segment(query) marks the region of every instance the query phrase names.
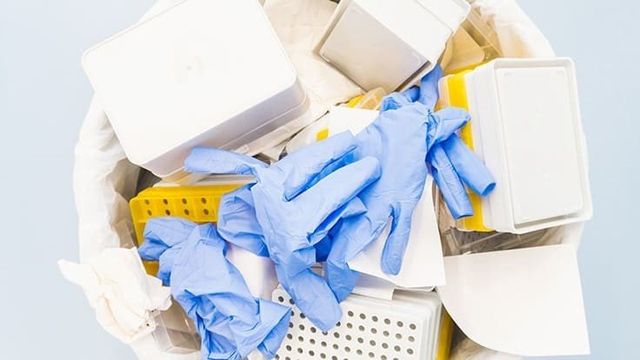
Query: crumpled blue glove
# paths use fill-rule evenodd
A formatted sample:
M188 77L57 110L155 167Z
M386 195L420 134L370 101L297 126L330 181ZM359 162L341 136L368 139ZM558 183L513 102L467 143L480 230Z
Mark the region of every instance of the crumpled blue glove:
M322 331L327 331L339 321L342 315L338 302L325 280L311 270L318 257L315 246L325 244L330 230L341 221L363 214L366 210L356 195L380 177L380 167L378 161L371 157L363 157L352 163L345 161L356 149L355 137L346 132L292 153L271 167L253 158L222 150L195 148L185 162L185 169L190 172L201 173L220 173L253 174L258 182L236 191L224 199L220 211L219 226L228 229L222 233L225 239L258 253L263 253L256 241L261 240L266 246L270 258L274 261L278 280L296 303L300 310ZM240 234L227 227L236 220L246 223L254 214L261 229L252 227ZM245 213L253 207L254 213ZM236 209L236 214L226 209ZM261 230L262 237L257 233Z
M269 257L268 249L264 241L263 233L255 213L255 207L250 188L254 185L250 185L246 185L232 192L226 194L221 198L218 213L218 218L217 222L219 234L226 240L235 245L250 251L258 256ZM256 166L263 166L259 164Z
M455 219L473 215L473 211L464 186L465 184L473 191L482 196L488 195L495 186L495 180L482 161L466 146L455 132L449 135L446 133L451 129L445 128L445 135L439 133L431 127L427 139L428 152L427 161L436 184L442 193L446 204ZM438 81L442 76L442 69L437 65L433 71L426 75L421 81L421 86L412 88L402 93L394 93L385 98L381 106L382 110L397 109L403 106L418 102L425 105L429 109L434 109L438 99ZM436 114L451 110L456 108L449 108L436 112ZM471 118L467 113L466 117Z
M488 193L493 187L493 179L479 159L457 139L456 132L471 118L463 109L449 108L433 112L437 97L437 83L442 73L438 66L423 79L420 89L413 88L404 93L395 93L384 99L379 117L357 136L358 148L354 154L357 159L368 156L376 157L380 162L382 170L381 178L358 195L367 209L367 213L344 221L335 237L332 249L327 261L327 275L330 286L340 301L348 295L355 285L357 274L349 269L347 262L353 259L373 241L379 237L387 223L391 221L389 234L384 246L381 261L381 268L385 273L395 275L399 273L409 237L413 212L422 195L428 171L425 161L429 161L436 183L442 190L450 210L456 218L472 214L471 206L458 175L475 190L482 194ZM448 160L447 150L456 157L454 166Z
M226 243L218 234L215 226L211 224L197 225L184 219L167 217L150 219L144 230L145 241L139 249L140 256L146 260L160 260L159 276L165 284L170 285L173 296L193 320L202 339L202 358L206 360L211 359L226 359L241 360L257 348L266 358L273 358L288 330L288 324L291 312L288 307L268 301L253 297L248 288L241 274L225 257L227 248Z

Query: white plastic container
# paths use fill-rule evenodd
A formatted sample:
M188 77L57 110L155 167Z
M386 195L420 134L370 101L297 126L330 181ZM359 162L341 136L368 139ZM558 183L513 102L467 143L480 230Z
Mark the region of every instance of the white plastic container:
M327 30L315 50L323 59L335 67L365 90L381 87L388 93L406 85L410 85L432 69L443 52L447 41L456 30L469 12L470 6L463 0L342 0Z
M203 145L229 149L237 149L283 126L302 115L308 106L306 95L298 80L295 70L258 2L254 0L239 0L228 2L201 0L186 0L118 34L88 50L83 57L83 66L96 92L97 97L109 119L130 161L165 179L177 181L185 158L194 146Z
M564 58L547 59L497 59L464 74L464 83L471 120L472 146L494 176L497 184L495 190L481 201L482 220L486 227L494 230L519 234L556 226L585 221L591 217L592 208L587 169L586 146L580 116L574 65L570 59ZM446 95L449 89L441 87Z
M442 307L437 295L433 292L405 292L397 291L392 300L385 300L351 294L341 305L343 317L336 327L324 334L318 329L294 306L288 333L275 359L285 360L302 359L310 360L315 359L384 359L388 360L397 359L411 360L434 359L437 346ZM273 301L288 305L295 305L283 289L279 288L273 292Z

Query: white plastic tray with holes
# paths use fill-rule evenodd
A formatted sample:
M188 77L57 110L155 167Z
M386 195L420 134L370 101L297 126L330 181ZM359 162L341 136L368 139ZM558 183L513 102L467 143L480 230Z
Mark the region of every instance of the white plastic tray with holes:
M435 357L441 313L441 302L434 292L397 292L391 301L356 295L349 296L341 305L343 312L342 320L329 333L322 333L300 312L283 288L276 288L272 297L274 301L292 306L292 315L287 336L276 356L277 360L310 360L317 359L340 360L374 359L387 360L429 360Z

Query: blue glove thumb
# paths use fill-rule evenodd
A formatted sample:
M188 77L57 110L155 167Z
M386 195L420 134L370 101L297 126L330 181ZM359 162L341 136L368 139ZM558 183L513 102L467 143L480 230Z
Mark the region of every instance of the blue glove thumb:
M213 148L207 148L199 147L193 149L191 153L185 161L185 170L189 172L198 173L202 173L252 175L256 175L257 169L266 168L269 166L258 160L248 156L224 150Z

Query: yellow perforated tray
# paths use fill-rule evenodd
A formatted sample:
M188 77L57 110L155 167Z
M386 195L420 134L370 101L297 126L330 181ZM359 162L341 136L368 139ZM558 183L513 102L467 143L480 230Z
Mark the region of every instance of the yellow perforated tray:
M159 186L146 189L141 192L129 202L131 214L138 246L144 241L143 234L146 223L150 218L168 216L180 217L198 223L216 222L220 200L224 194L237 189L249 181L238 181L213 184L206 184L190 186ZM156 262L145 262L145 268L149 274L156 275L158 266Z

